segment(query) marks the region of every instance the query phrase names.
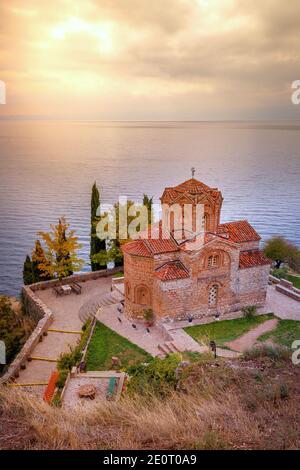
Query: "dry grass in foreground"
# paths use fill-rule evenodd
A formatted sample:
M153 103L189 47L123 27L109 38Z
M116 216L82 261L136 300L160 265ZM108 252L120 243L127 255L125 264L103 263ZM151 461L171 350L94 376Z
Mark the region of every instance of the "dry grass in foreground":
M0 449L207 449L295 449L300 447L299 422L299 398L300 368L292 365L290 361L275 362L268 358L254 358L249 360L196 362L185 369L178 386L178 390L173 392L164 400L155 397L127 396L118 402L104 402L96 406L92 412L81 410L75 413L36 401L25 393L11 388L0 388Z

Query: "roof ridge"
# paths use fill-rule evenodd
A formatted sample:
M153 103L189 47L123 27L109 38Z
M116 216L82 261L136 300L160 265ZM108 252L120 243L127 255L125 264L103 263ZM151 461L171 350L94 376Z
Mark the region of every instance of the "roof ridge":
M170 267L170 265L175 264L180 264L183 269L188 273L189 273L188 270L181 260L177 259L175 260L171 260L167 261L160 266L155 269L155 271L156 271L165 267Z

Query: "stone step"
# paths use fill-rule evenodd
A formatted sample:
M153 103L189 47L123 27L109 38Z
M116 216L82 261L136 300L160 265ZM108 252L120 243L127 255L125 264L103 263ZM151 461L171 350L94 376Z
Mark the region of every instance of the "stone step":
M107 307L114 304L119 304L122 299L123 301L124 297L119 291L113 291L115 292L110 292L98 298L95 298L83 305L80 309L78 314L81 321L84 322L96 315L99 308L103 307Z
M165 355L170 353L169 349L166 348L165 344L158 344L158 349Z
M168 341L164 343L165 347L169 350L170 353L178 352L176 348L175 349L174 345L172 341Z
M179 346L180 345L177 345L175 341L171 341L171 343L174 349L174 352L181 352L181 350Z

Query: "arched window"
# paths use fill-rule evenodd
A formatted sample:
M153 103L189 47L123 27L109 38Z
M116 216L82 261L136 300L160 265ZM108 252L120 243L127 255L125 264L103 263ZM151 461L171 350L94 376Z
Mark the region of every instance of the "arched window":
M208 257L207 266L209 268L213 268L218 266L219 264L219 256L217 255L212 255Z
M211 287L209 291L208 301L208 305L211 307L216 306L218 299L218 294L219 286L216 284L212 286Z
M137 303L141 305L149 305L150 303L150 294L149 289L145 286L138 286L136 290L136 303Z

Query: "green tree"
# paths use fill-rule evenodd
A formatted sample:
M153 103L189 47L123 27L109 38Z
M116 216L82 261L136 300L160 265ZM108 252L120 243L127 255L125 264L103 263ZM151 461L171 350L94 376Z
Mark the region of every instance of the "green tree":
M57 227L58 240L59 246L58 250L56 252L56 258L57 262L60 266L64 265L65 267L65 276L68 276L73 275L73 268L71 260L71 256L68 245L67 244L66 232L67 226L62 219L59 219L59 223Z
M97 224L100 219L100 214L97 212L100 207L100 194L95 181L92 188L91 201L91 220L90 243L90 253L91 267L92 271L94 271L105 268L106 266L95 261L95 255L100 252L104 250L106 246L105 244L105 240L100 240L96 233L96 228Z
M275 268L280 269L282 263L285 262L289 264L289 266L296 270L299 269L300 257L300 251L297 246L293 244L282 236L275 236L266 241L264 248L264 254L271 259L276 262Z
M287 262L290 267L291 268L295 271L299 273L300 273L300 249L294 245L293 244L290 248L290 250L287 257Z
M279 269L281 265L286 259L288 255L289 249L289 244L287 240L283 237L279 236L275 236L266 241L264 248L264 252L266 256L275 261L276 265L276 269Z
M23 266L23 281L25 285L29 285L34 283L35 281L34 282L33 268L31 259L29 255L27 255Z
M83 260L77 257L77 251L83 246L78 243L78 239L75 235L75 231L69 229L69 225L66 221L64 217L61 217L57 225L51 225L51 229L50 232L39 232L38 235L41 236L47 248L45 253L46 261L39 263L38 268L45 274L43 275L61 279L82 268L83 264Z
M33 282L38 282L47 280L51 279L50 275L43 271L39 268L39 265L46 265L47 263L47 259L43 248L41 244L40 240L36 240L35 243L35 247L33 251L32 252L32 266L33 278Z

